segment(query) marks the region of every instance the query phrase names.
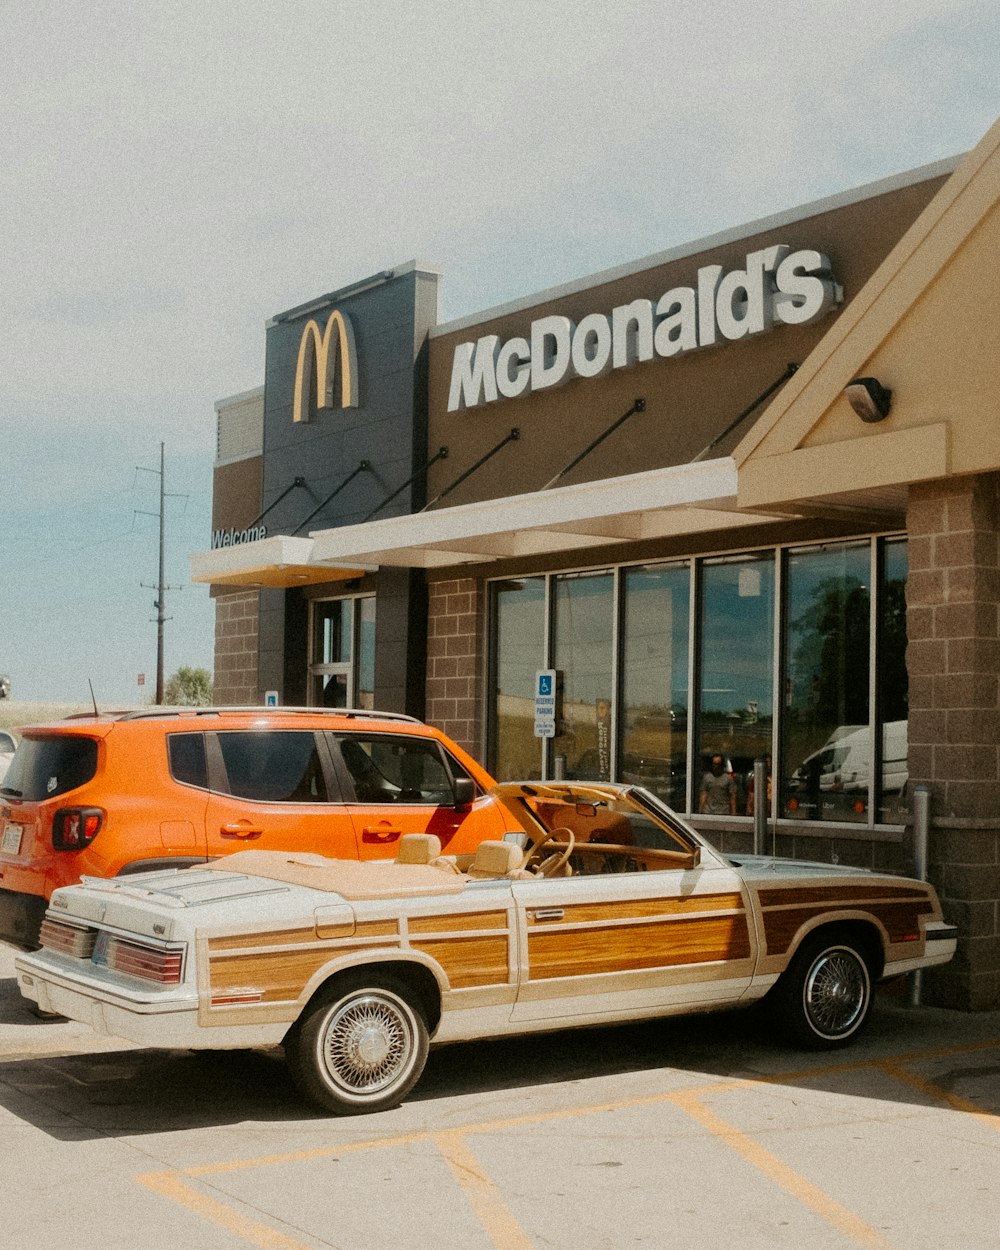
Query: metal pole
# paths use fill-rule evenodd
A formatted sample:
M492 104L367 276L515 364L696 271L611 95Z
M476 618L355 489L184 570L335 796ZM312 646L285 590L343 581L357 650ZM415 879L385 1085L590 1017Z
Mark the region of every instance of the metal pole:
M768 815L767 772L766 761L763 757L756 757L754 761L753 771L754 785L754 809L753 813L754 823L753 848L754 854L760 855L764 853Z
M165 611L165 573L164 564L165 530L164 510L165 496L164 445L161 441L160 472L159 540L157 619L157 666L155 704L162 705L164 697L164 633Z
M913 789L914 874L920 880L927 880L931 788L925 784L917 784ZM910 1005L915 1007L920 1005L922 985L922 971L918 969L912 975L910 986Z

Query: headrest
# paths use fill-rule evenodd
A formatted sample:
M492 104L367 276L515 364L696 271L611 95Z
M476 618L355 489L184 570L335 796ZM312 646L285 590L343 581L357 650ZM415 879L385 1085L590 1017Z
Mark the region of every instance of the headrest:
M426 864L441 855L441 843L439 838L435 835L423 833L412 833L401 836L398 848L397 862L412 864Z
M467 874L472 877L504 877L520 868L523 860L523 850L515 843L511 842L487 840L480 843L476 851L475 859Z

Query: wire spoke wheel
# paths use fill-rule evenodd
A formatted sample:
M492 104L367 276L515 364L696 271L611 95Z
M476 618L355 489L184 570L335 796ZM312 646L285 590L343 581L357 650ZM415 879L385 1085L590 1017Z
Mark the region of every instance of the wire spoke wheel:
M794 1042L808 1049L823 1049L844 1046L862 1030L869 1016L872 1000L872 975L866 954L871 949L850 933L829 931L812 934L805 939L782 976L764 1000L771 1010L774 1023Z
M428 1052L428 1028L417 998L409 987L388 976L377 981L369 976L341 976L320 993L286 1037L285 1047L291 1075L307 1098L325 1109L346 1115L386 1110L399 1104L421 1076Z
M406 1065L415 1045L415 1031L411 1013L404 1004L391 1001L384 992L358 995L339 1006L330 1019L323 1040L324 1060L331 1080L349 1094L377 1094L393 1083Z
M836 1038L853 1032L866 1008L870 991L869 977L864 963L853 950L845 947L825 951L814 961L804 982L803 991L805 1010L817 1032L823 1037Z

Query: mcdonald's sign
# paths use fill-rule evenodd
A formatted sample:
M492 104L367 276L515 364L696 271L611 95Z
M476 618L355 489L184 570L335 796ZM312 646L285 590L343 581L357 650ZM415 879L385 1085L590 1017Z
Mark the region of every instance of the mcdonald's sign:
M293 422L308 422L311 416L310 405L311 380L315 378L316 410L358 407L357 357L353 328L349 317L335 309L329 316L322 336L315 320L310 319L303 330L299 348L296 370L293 406ZM334 399L335 379L338 363L340 375L340 398L338 406Z

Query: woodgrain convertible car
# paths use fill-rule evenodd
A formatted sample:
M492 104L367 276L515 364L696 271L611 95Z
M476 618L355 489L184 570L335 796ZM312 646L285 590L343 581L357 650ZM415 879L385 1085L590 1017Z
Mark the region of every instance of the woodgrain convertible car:
M483 842L473 857L441 857L433 835L404 837L397 861L360 862L278 851L243 851L204 866L119 879L91 879L55 892L41 932L42 949L16 958L20 989L44 1009L90 1023L96 1030L146 1045L217 1049L281 1043L299 1089L323 1108L345 1114L384 1109L400 1102L421 1075L430 1041L446 1042L751 1004L765 995L790 1038L810 1047L843 1045L859 1032L868 1014L874 981L950 960L957 930L944 922L931 885L857 869L762 858L724 858L651 794L635 787L582 783L508 783L493 791L511 817L507 840Z

